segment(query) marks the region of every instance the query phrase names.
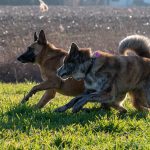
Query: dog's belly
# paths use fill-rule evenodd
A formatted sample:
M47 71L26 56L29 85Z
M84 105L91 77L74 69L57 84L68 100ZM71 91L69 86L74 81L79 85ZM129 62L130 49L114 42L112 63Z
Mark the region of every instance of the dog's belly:
M75 96L79 95L83 93L85 88L84 87L84 82L82 81L77 81L71 78L72 79L68 79L61 83L63 84L61 85L60 89L57 89L57 92L64 95L69 96Z
M115 82L116 86L116 87L118 91L119 92L123 93L121 92L127 92L132 90L141 88L143 84L143 82L138 82L140 83L133 81L128 82L128 80L121 80L117 79L116 84Z

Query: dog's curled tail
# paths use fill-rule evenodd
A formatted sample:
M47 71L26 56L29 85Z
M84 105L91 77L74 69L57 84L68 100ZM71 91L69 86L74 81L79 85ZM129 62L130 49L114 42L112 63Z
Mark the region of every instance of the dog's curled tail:
M120 55L121 54L126 56L133 55L138 55L138 56L150 58L150 39L144 36L140 35L130 35L132 36L128 36L122 40L119 44L118 50Z

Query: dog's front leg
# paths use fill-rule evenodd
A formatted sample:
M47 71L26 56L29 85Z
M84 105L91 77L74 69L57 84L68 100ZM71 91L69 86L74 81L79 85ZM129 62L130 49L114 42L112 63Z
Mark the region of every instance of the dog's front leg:
M37 108L43 108L49 101L55 97L56 91L57 90L51 89L50 90L46 90L46 91L40 100L35 106Z
M72 107L73 107L73 106L78 100L82 98L82 96L78 96L74 98L73 99L63 106L59 107L60 108L55 109L55 112L64 112L68 109Z
M55 112L64 112L68 109L72 107L73 107L74 104L84 96L86 96L84 95L88 92L84 92L84 93L74 98L66 104L65 105L60 107L56 109L55 108Z
M104 92L102 93L95 93L89 94L80 99L74 106L72 112L75 113L76 113L81 110L84 105L88 102L95 102L96 101L102 103L109 103L113 101L113 97L109 94L107 94Z
M56 82L55 80L50 80L52 81L48 80L46 81L45 81L41 83L40 84L33 87L26 96L22 99L21 103L24 103L28 101L31 96L32 98L32 95L39 91L41 91L51 89L56 89L60 87L60 82Z

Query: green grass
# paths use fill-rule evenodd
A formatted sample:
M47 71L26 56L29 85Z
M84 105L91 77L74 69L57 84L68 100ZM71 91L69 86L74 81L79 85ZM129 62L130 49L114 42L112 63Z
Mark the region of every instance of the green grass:
M145 113L137 112L131 105L128 99L124 106L128 109L128 113L123 116L118 116L116 110L106 111L93 108L95 107L99 108L99 104L89 104L85 107L90 107L94 109L90 113L80 112L76 114L72 114L71 110L64 113L55 113L54 109L64 104L72 98L70 97L66 97L59 94L42 110L34 110L33 105L37 103L41 96L42 96L43 92L40 92L35 95L24 105L19 105L19 102L34 84L35 83L28 83L23 84L6 84L0 83L0 150L11 149L9 150L20 149L38 149L42 150L47 149L63 149L100 150L100 149L105 150L113 149L114 150L118 149L133 150L141 149L150 150L150 113Z

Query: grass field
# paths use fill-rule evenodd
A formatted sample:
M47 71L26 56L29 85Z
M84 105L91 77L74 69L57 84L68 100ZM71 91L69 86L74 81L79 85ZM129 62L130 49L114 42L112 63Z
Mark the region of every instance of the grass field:
M28 83L23 84L8 84L0 83L0 149L4 150L8 149L12 150L17 149L69 149L97 150L121 149L129 150L140 149L150 150L150 113L143 113L135 111L128 99L125 105L128 109L128 113L123 116L118 116L116 110L107 111L95 109L100 106L97 104L89 104L85 107L90 107L94 109L89 113L84 112L80 112L76 114L72 114L71 109L65 113L57 113L53 112L55 108L64 104L72 97L65 97L59 94L57 94L56 98L43 109L41 110L34 110L33 105L37 103L43 92L41 92L32 97L28 103L24 105L19 105L20 100L24 95L35 83Z

